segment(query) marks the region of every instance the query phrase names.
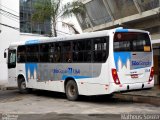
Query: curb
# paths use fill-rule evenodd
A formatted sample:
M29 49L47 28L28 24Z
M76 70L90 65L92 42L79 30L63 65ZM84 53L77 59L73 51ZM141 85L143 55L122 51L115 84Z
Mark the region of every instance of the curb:
M0 90L4 91L7 90L14 90L18 88L16 87L7 87L4 85L0 85Z
M114 98L117 98L121 100L133 102L142 103L146 103L158 106L160 106L160 97L147 96L135 95L130 95L122 94L118 93L120 94L116 93L114 94Z
M4 91L8 89L6 88L5 85L0 85L0 90Z

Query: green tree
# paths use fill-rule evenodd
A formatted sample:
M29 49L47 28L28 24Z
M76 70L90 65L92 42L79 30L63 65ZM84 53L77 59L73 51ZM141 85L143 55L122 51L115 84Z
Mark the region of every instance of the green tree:
M74 14L76 15L80 13L80 14L84 13L85 9L84 11L84 4L80 2L76 1L78 2L70 2L62 6L61 2L63 1L61 0L39 0L39 2L34 5L34 11L32 15L32 21L35 22L40 22L40 23L45 21L47 20L51 20L51 24L53 29L54 35L51 32L51 36L57 36L56 25L57 27L58 18L62 17L60 18L70 17ZM75 29L75 33L79 33L78 32L74 26L75 25L70 24L65 22L62 23L64 24L66 23L66 27L67 26L73 29L74 31Z

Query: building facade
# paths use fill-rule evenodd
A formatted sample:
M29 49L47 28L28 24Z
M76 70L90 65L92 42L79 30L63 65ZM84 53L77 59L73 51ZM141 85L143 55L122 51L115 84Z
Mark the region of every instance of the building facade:
M33 3L32 1L36 2L36 0L0 0L0 43L0 69L1 73L0 78L0 84L2 83L6 83L8 77L6 59L4 59L4 50L9 47L10 43L23 40L26 40L38 38L46 38L46 34L50 32L51 31L50 24L47 20L46 23L42 24L35 24L35 26L34 27L32 23L31 25L31 16L32 8L31 4Z
M41 0L0 0L0 42L1 40L0 47L0 69L1 73L0 78L0 85L7 82L7 78L8 78L6 59L4 59L4 50L9 47L10 43L19 41L36 39L41 38L45 38L49 36L52 31L51 20L49 19L42 23L34 22L33 22L31 17L35 10L34 9L34 5L37 3L41 2ZM62 20L63 19L59 19L57 24L57 35L60 36L69 35L74 34L74 31L66 27L63 27ZM76 28L78 28L79 31L81 31L81 29L75 17L72 17L72 19L64 19L65 22L74 24ZM73 0L64 0L63 3L71 2Z
M51 20L49 19L44 22L39 23L37 22L33 22L32 17L31 17L35 10L34 9L35 4L42 2L39 0L20 0L20 32L23 33L29 33L38 34L47 35L51 34Z
M140 29L149 31L151 34L152 40L158 40L160 41L160 0L81 0L85 5L85 9L86 9L85 13L80 15L77 15L77 18L81 27L83 31L83 32L87 32L96 31L114 28L116 27L120 27L136 29ZM154 42L153 41L154 55L155 76L155 84L160 84L160 42Z
M83 31L86 32L95 31L113 28L118 27L133 28L146 30L150 31L153 39L157 39L159 38L160 28L160 0L80 0L85 4L86 12L86 13L82 15L78 15L77 17L81 26Z

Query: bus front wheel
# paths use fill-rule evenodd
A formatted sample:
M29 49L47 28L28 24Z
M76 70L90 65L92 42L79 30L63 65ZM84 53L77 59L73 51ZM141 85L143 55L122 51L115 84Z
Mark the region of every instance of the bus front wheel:
M78 88L76 82L73 80L69 80L71 81L68 81L65 88L66 94L68 100L74 101L78 99Z
M18 88L21 94L22 93L29 93L31 90L32 89L26 88L26 83L24 78L21 78L18 82Z

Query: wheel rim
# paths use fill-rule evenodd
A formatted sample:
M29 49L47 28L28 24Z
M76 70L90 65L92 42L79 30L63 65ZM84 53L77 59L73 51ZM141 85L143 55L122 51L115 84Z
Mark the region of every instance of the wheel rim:
M69 96L73 97L74 95L75 97L76 91L76 87L74 85L70 85L68 90Z
M25 82L22 82L21 85L21 89L24 90L26 89L26 85Z

